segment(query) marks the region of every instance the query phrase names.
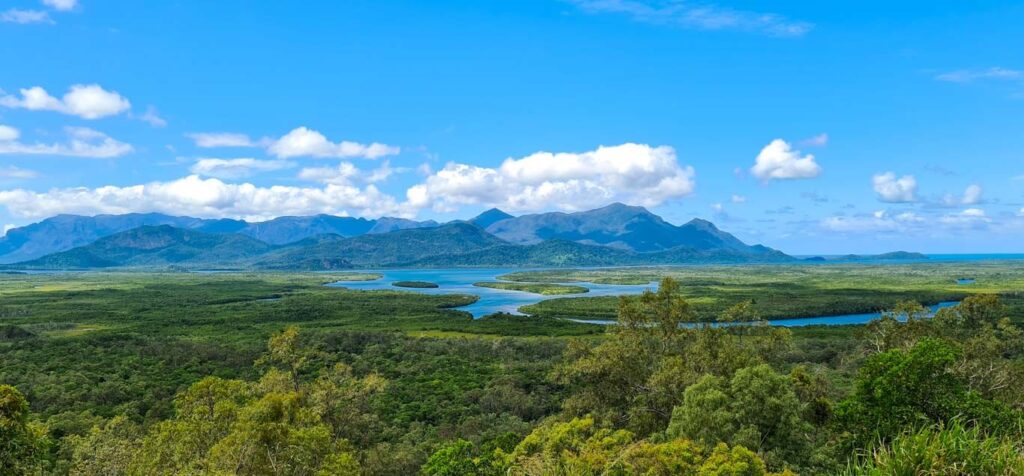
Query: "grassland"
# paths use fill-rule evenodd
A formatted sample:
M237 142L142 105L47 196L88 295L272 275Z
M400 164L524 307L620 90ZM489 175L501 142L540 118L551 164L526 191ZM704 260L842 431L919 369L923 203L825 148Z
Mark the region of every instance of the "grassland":
M474 286L496 289L519 291L542 295L561 295L582 294L587 293L589 289L582 286L566 285L550 283L500 282L476 282Z

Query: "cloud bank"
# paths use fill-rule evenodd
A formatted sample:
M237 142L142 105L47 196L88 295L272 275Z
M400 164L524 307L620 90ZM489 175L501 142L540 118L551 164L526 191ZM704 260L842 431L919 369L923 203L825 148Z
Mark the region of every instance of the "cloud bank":
M679 165L674 148L666 146L654 147L642 144L628 144L606 147L583 153L560 153L540 152L518 159L508 158L497 169L450 162L442 169L431 174L424 183L414 186L407 191L409 206L416 208L432 208L437 211L451 211L462 205L496 206L510 211L525 212L552 209L575 211L588 209L615 201L644 206L657 206L669 200L690 195L695 188L693 167Z

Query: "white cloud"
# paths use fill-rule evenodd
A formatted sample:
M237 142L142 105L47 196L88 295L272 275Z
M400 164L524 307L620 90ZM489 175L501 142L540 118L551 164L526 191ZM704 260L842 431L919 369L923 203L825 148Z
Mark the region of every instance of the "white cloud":
M268 153L280 158L288 158L306 156L320 158L354 158L358 157L372 159L399 154L401 148L378 143L373 143L368 145L349 141L334 143L330 141L320 132L304 127L298 127L275 141L268 147Z
M280 216L324 214L376 217L385 215L411 217L409 210L371 185L364 188L339 185L327 185L321 188L311 188L284 186L258 187L248 183L237 184L227 183L215 178L205 179L192 175L178 180L122 187L77 188L55 189L45 192L38 192L21 189L0 191L0 202L12 216L27 219L40 219L62 213L93 215L98 214L119 214L135 212L155 212L209 218L233 218L253 220L264 220Z
M916 201L917 182L915 178L909 174L897 179L895 173L887 172L886 173L874 175L872 180L875 192L877 193L880 201L891 203L906 203Z
M300 179L314 182L330 184L350 184L356 181L356 178L360 175L360 171L350 162L341 162L338 167L327 167L303 168L298 175Z
M0 12L0 22L16 23L21 24L44 23L53 23L48 13L40 10L24 10L15 8Z
M0 125L0 142L17 140L20 136L20 131L13 127L4 125Z
M0 136L7 137L7 141L0 137L0 155L46 155L91 158L115 158L129 153L134 150L131 145L116 140L99 131L82 127L66 127L65 131L70 140L65 143L55 143L49 144L37 142L29 144L16 140L21 135L16 129L8 127L4 131L0 131Z
M776 14L731 9L708 4L699 5L675 1L633 0L567 0L582 10L589 13L610 13L627 15L634 20L647 23L676 25L703 30L734 30L756 32L774 36L796 37L804 35L814 27L811 23L791 20Z
M668 146L652 147L648 145L628 143L581 153L555 153L541 152L519 159L507 158L498 169L455 163L450 163L427 178L425 182L408 189L407 196L410 205L417 208L431 207L439 211L450 211L464 204L495 206L511 211L535 211L553 209L569 211L584 210L616 201L645 206L656 206L668 200L690 195L694 188L694 172L692 167L678 164L675 150Z
M0 178L23 179L29 179L37 177L39 175L34 171L12 166L7 166L5 167L0 167Z
M2 230L2 234L0 234L0 237L4 237L9 231L13 229L18 228L18 225L10 224L5 224Z
M747 197L741 195L737 195L735 194L731 196L731 202L735 204L739 204L746 203L747 201Z
M167 126L167 121L159 116L154 106L149 106L144 114L138 117L138 119L149 124L154 127L158 127L161 128Z
M1014 80L1024 78L1024 72L998 67L993 67L985 69L976 69L958 70L940 74L936 76L937 80L941 81L961 83L967 83L979 80Z
M980 203L982 199L983 191L982 187L976 184L972 184L967 187L964 193L961 203L965 205L974 205Z
M222 159L218 158L199 158L190 170L194 174L225 179L235 179L247 177L257 173L286 169L294 166L292 162L277 160L261 160L249 158Z
M77 0L42 0L43 4L55 10L60 11L68 11L72 10L77 6L78 2Z
M713 203L709 206L715 214L722 214L725 212L725 208L723 204L721 203Z
M827 133L823 133L816 136L801 141L801 145L802 144L806 146L817 147L823 147L827 145L829 140L829 136Z
M376 183L384 181L394 174L406 172L410 169L402 168L392 168L387 160L381 166L368 172L361 170L350 162L344 161L336 167L323 167L305 168L300 171L299 178L308 181L329 184L346 185L358 183Z
M987 216L984 210L976 208L969 208L954 214L949 214L939 217L939 222L944 225L951 228L982 228L992 221Z
M192 139L198 147L205 148L232 147L256 147L258 144L251 139L248 135L237 133L216 132L212 133L190 133L185 135Z
M822 169L815 161L813 155L809 154L801 157L801 152L792 149L791 145L782 139L775 139L761 150L756 159L755 165L750 169L752 175L765 182L773 180L803 179L814 178L820 175Z
M87 119L96 119L119 114L129 110L131 106L129 101L116 92L105 90L97 84L86 85L78 84L72 86L66 94L60 99L53 97L44 89L38 86L20 90L21 97L10 95L0 97L0 105L11 108L21 108L31 110L45 110L54 111Z
M1018 212L1018 216L1024 217L1024 208L1021 208Z
M923 218L912 212L905 212L893 215L883 209L875 212L869 216L834 216L825 218L821 223L822 227L829 231L848 233L895 232L904 230L926 222Z

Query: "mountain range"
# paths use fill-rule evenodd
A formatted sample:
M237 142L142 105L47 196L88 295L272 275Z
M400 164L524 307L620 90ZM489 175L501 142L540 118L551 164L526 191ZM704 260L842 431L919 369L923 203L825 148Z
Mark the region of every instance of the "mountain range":
M15 269L68 269L183 266L187 268L286 269L318 270L394 266L442 267L447 266L557 266L640 265L697 263L787 262L795 259L779 251L759 245L750 246L707 221L696 219L677 227L645 209L616 203L599 209L574 213L549 213L514 216L493 208L469 220L444 223L388 218L374 220L335 216L283 217L258 223L226 219L212 220L154 214L104 215L93 217L62 215L10 231L0 241L0 261Z

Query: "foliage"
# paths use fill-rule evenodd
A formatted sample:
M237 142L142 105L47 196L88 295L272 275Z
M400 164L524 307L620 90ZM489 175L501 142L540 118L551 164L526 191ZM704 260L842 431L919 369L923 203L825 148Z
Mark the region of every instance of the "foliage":
M987 465L975 454L992 453L994 475L1013 466L1022 427L1024 343L1019 327L1024 312L1018 268L982 263L968 271L955 265L660 268L656 272L680 278L657 293L611 301L624 326L589 326L549 317L497 315L477 320L449 308L472 298L384 291L363 292L322 286L348 275L304 274L89 273L0 276L0 382L17 385L31 404L29 410L7 411L6 428L19 428L19 474L141 474L221 472L258 474L269 466L291 474L396 474L703 474L754 474L791 468L805 474L828 474L861 468L860 474L889 474L892 467L958 474L954 462L983 475ZM888 302L896 298L916 301L896 304L884 319L870 325L781 329L767 326L760 320L793 309L801 313ZM920 303L957 292L1000 292L999 296L977 294L931 318ZM580 271L605 276L648 278L649 269ZM975 276L978 283L967 288L945 283L947 273ZM606 298L565 300L585 308Z
M14 476L41 473L45 463L47 441L45 435L45 430L39 425L29 421L29 412L28 403L23 395L16 389L8 385L0 385L0 475L9 475Z
M570 414L580 415L590 413L615 426L628 428L642 436L662 430L667 426L674 407L682 402L683 391L705 375L731 376L740 368L776 360L790 346L788 330L744 323L728 326L712 326L684 327L688 323L693 324L698 318L678 292L679 286L672 279L665 279L656 293L647 292L638 297L624 297L620 299L620 323L606 339L595 346L580 341L569 346L564 364L555 370L555 379L574 388L575 392L563 405Z
M808 459L811 425L803 417L803 406L796 394L792 380L787 376L778 374L767 365L739 369L728 381L721 377L706 375L685 390L683 402L675 408L666 433L670 437L685 437L709 446L719 442L744 446L760 453L780 466L782 462L805 464Z
M687 439L671 439L659 442L638 439L629 431L604 428L597 425L594 419L587 417L564 422L547 423L538 428L517 445L511 453L506 455L507 474L518 475L601 475L605 474L626 475L715 475L758 476L768 474L763 461L754 453L740 446L730 447L722 442L711 451Z
M476 282L474 286L506 290L512 290L544 295L557 295L580 294L589 292L589 288L581 286L567 285L548 283L498 282Z
M175 398L175 416L152 427L145 433L137 450L130 449L140 433L121 417L93 429L87 436L72 439L72 474L96 474L97 469L114 474L167 474L200 473L252 475L273 474L358 474L359 466L348 441L341 436L359 430L346 424L360 419L358 415L368 407L363 403L382 391L385 384L376 374L354 379L349 368L339 364L324 372L310 383L299 382L297 374L307 360L299 346L297 329L289 328L271 338L267 361L280 367L271 367L257 383L208 377L193 385Z
M432 282L420 281L397 281L392 283L392 286L398 287L411 288L437 288L440 286L437 284Z
M951 424L934 427L927 427L917 432L901 434L888 444L875 448L865 457L859 459L846 469L845 474L851 476L879 476L883 475L912 476L928 474L990 476L1024 474L1024 447L1019 439L1013 440L986 436L978 427L970 427L955 419Z
M1020 422L1021 414L1000 402L986 399L969 388L967 380L956 374L954 366L962 354L953 344L933 338L924 338L907 351L895 349L872 356L862 365L853 393L837 407L837 417L842 426L862 443L878 438L886 440L899 434L907 428L915 428L948 421L960 417L975 421L978 425L995 430L1010 431Z

